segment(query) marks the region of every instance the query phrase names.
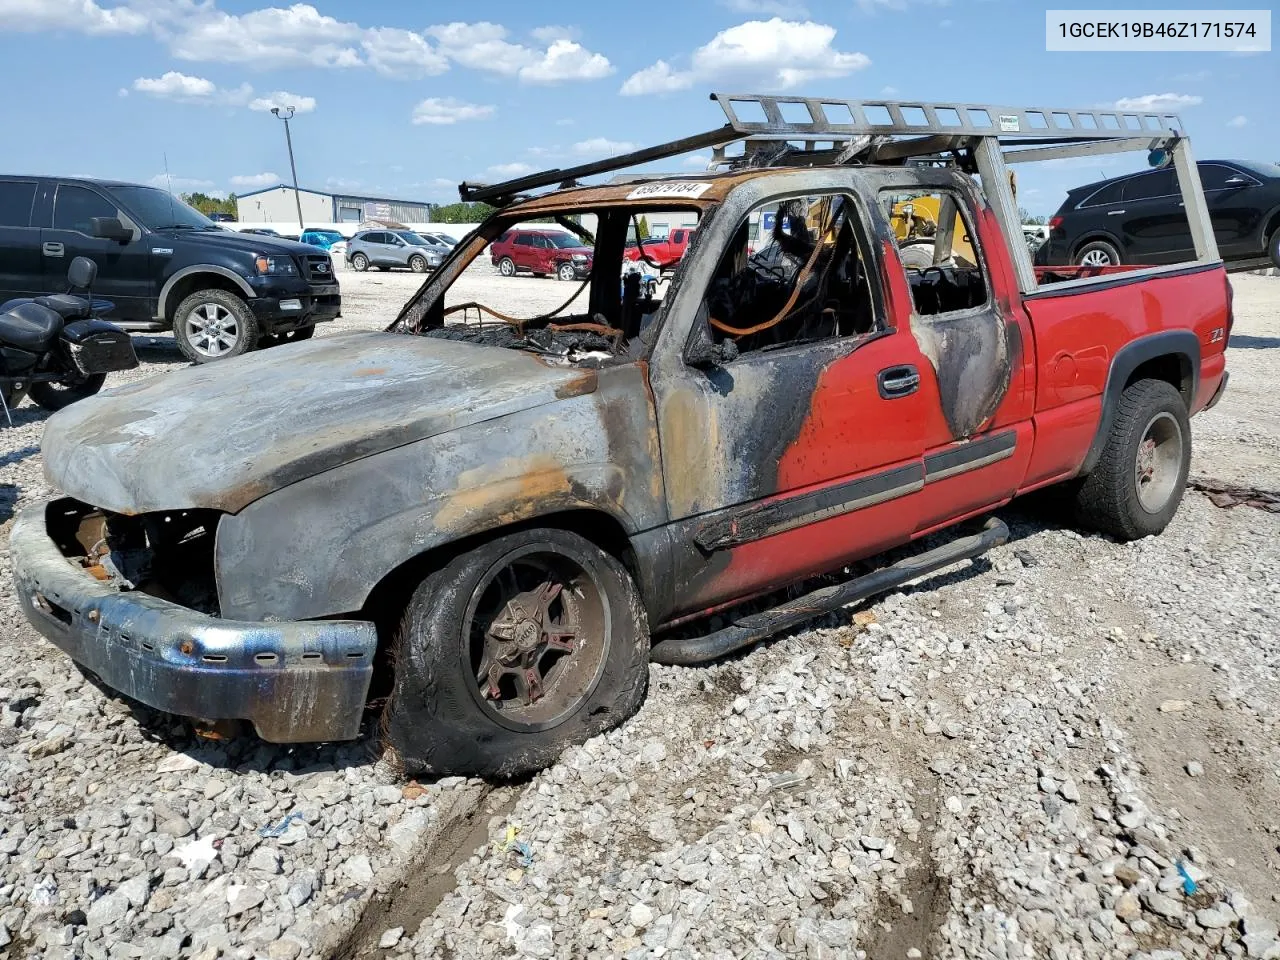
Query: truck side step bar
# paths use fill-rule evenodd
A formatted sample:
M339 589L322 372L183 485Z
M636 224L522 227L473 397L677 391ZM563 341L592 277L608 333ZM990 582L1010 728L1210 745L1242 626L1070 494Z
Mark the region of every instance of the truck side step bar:
M901 586L909 581L960 561L976 557L1008 541L1010 534L1005 522L993 517L988 519L980 532L964 537L844 583L822 588L763 612L744 616L728 626L706 636L663 641L652 649L651 660L659 664L689 666L714 660L773 635L840 608Z

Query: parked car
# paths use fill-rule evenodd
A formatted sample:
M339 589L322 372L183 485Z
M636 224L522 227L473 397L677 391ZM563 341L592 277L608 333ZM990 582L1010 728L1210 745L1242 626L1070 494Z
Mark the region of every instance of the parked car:
M458 241L450 235L436 231L430 232L420 232L422 236L435 241L451 249L457 245Z
M1088 184L1070 191L1063 205L1049 222L1051 230L1048 240L1037 250L1035 262L1040 265L1078 264L1098 267L1121 264L1165 264L1193 258L1192 240L1174 169L1162 168ZM1199 162L1199 172L1220 254L1226 261L1268 258L1280 267L1280 165L1235 160Z
M972 531L944 532L1036 488L1058 483L1083 520L1125 541L1162 532L1179 506L1191 457L1190 417L1220 398L1232 320L1227 274L1216 262L1042 287L1024 298L1016 278L1025 238L1006 234L975 179L958 169L831 165L597 185L508 202L508 184L476 188L472 195L506 204L477 230L514 272L516 250L587 251L558 235L517 226L539 217L596 217L598 277L620 277L628 222L670 198L703 215L702 233L661 302L656 285L599 283L578 307L548 316L542 303L498 303L504 322L459 324L461 316L498 312L473 302L461 256L431 277L403 308L395 330L319 338L282 357L245 357L216 379L183 370L79 403L50 419L42 444L46 476L59 498L25 507L12 525L10 556L20 605L37 629L112 687L156 709L193 717L250 720L263 738L278 742L354 739L376 674L383 733L405 771L510 777L550 764L562 750L624 722L644 701L650 663L698 664L988 550L1009 536L996 517ZM970 226L978 263L949 267L951 230L935 239L934 268L906 270L883 199L910 190L949 197ZM942 539L927 551L762 610L740 604L931 535ZM748 260L748 224L784 196L792 229L773 233L778 255ZM714 613L726 625L663 633ZM199 421L219 429L172 429Z
M226 222L236 222L237 218L234 214L223 212L215 212L208 214L210 221L221 223Z
M94 293L116 305L110 320L127 330L150 332L172 330L180 351L197 364L238 355L258 347L311 337L317 323L331 320L340 313L340 291L329 255L314 248L271 236L226 230L166 191L149 186L78 178L0 176L0 300L60 292L65 282L66 264L76 256L86 256L99 264Z
M555 275L560 280L570 281L590 276L594 251L569 231L550 229L545 230L520 228L507 231L489 246L491 262L503 276L514 276L520 271L530 272L537 276Z
M240 232L248 234L277 237L281 236L278 232L270 228L241 228Z
M448 248L408 230L392 230L381 229L358 232L347 244L345 259L356 271L365 271L371 267L382 270L394 267L408 268L417 273L421 273L438 268L448 253Z
M300 242L322 249L331 251L334 245L345 241L347 239L341 233L335 230L329 230L310 228L303 231L300 235Z
M641 244L633 240L627 242L624 256L629 260L640 261L647 259L655 264L660 269L671 269L683 258L696 230L692 228L679 227L674 229L664 238L645 239L641 251Z

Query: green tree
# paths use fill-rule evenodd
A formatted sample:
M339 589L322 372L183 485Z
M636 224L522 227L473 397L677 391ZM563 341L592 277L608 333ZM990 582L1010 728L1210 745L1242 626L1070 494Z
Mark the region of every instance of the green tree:
M1031 225L1043 225L1047 223L1047 218L1041 215L1033 215L1025 208L1019 207L1018 213L1021 223Z
M637 229L638 239L647 241L650 237L650 231L647 218L642 214L637 223Z
M200 212L206 215L214 213L226 213L236 215L236 198L234 194L230 194L227 198L218 198L199 192L195 192L180 195L180 199Z
M483 202L459 202L445 205L431 205L430 209L432 222L441 223L478 223L484 220L497 209Z

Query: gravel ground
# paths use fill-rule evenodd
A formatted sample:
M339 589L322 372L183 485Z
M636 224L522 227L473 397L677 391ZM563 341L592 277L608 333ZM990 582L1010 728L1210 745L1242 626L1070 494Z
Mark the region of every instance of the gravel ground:
M0 955L43 957L655 957L1087 958L1280 957L1275 920L1280 917L1280 629L1280 517L1245 507L1224 511L1193 491L1164 537L1125 545L1063 529L1046 503L1021 504L1003 513L1016 537L987 557L708 669L653 667L650 699L633 722L570 753L526 783L497 788L458 779L404 786L378 765L367 739L345 746L290 748L197 740L186 725L106 695L25 625L7 584L0 591L0 905ZM1196 419L1195 474L1280 490L1280 278L1237 277L1231 387L1218 408ZM38 445L44 413L25 404L0 436L0 520L18 503L45 495ZM320 333L384 327L421 279L408 274L343 274L345 317ZM460 294L504 309L556 307L574 288L551 280L498 280L476 267ZM183 364L169 337L137 338L145 377Z

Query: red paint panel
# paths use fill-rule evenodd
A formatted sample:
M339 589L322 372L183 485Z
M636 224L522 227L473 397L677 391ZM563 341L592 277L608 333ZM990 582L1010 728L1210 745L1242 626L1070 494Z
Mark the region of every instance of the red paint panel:
M904 497L739 546L732 550L730 563L695 600L701 606L711 606L727 600L779 588L787 584L837 568L854 560L871 556L908 541L914 528L914 511L920 494L910 494Z
M863 344L851 353L831 363L819 376L804 425L778 462L778 490L789 491L835 479L842 480L876 468L918 458L923 449L923 434L929 415L937 409L936 389L931 398L923 388L910 396L886 401L878 395L877 374L885 368L906 364L929 366L909 332L899 331Z
M1034 420L1035 444L1026 475L1020 486L1020 491L1073 475L1083 461L1096 433L1101 414L1101 396L1097 395L1036 413Z
M1035 433L1029 420L1014 427L1017 439L1013 454L1003 460L942 479L927 482L917 523L917 531L930 528L956 518L1008 500L1013 496L1021 484L1032 458ZM948 451L962 445L948 445L926 451L926 455Z
M1205 407L1219 387L1226 365L1226 357L1224 351L1202 359L1201 375L1192 412L1198 412Z
M1122 347L1139 337L1168 330L1189 329L1197 334L1203 354L1198 396L1215 377L1213 357L1224 353L1225 339L1213 344L1214 330L1226 330L1228 306L1224 295L1225 271L1221 269L1150 279L1137 283L1097 290L1063 290L1061 295L1038 297L1026 302L1034 328L1038 371L1037 412L1097 395L1103 391L1111 360Z

